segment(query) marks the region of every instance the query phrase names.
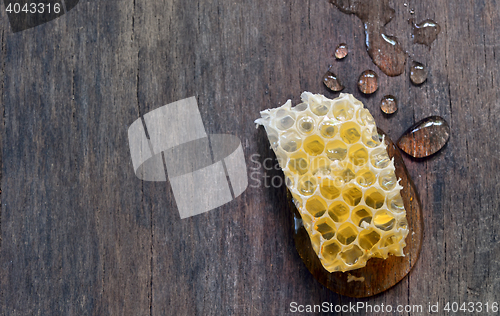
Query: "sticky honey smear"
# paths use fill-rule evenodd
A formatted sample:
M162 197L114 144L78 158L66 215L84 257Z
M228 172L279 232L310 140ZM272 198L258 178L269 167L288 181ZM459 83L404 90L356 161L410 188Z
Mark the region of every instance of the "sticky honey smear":
M399 192L402 188L395 174L394 162L389 158L384 141L379 139L374 119L361 102L349 94L342 94L333 101L321 95L304 92L301 96L303 102L293 107L289 99L282 107L263 111L256 123L264 126L273 150L285 175L287 187L290 190L311 240L312 246L326 270L330 272L354 270L365 266L367 261L373 257L386 259L389 255L404 256L405 239L408 234L408 224L402 198Z

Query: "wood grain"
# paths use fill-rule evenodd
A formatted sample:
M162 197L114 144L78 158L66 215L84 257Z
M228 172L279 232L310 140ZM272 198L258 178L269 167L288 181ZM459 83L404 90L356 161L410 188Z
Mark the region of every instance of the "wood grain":
M358 18L340 12L326 1L236 1L220 0L97 1L81 0L76 7L56 20L19 33L11 31L5 11L0 9L1 217L0 274L0 315L290 315L290 302L301 304L348 304L360 301L372 304L423 304L453 301L494 302L500 300L500 225L498 209L500 202L500 124L500 50L500 4L495 0L473 1L412 1L392 3L396 14L385 30L397 36L412 58L428 66L428 81L417 87L409 82L409 67L401 77L387 77L374 66L365 49L363 28ZM338 295L317 282L303 264L294 246L285 187L269 185L272 178L277 185L283 174L265 159L273 157L263 129L256 130L253 122L260 110L281 105L290 97L295 103L303 90L334 96L320 80L331 64L348 92L363 101L374 115L377 125L396 140L409 126L427 116L440 115L450 123L451 139L441 152L423 161L403 157L421 198L425 231L420 258L409 275L385 293L363 300ZM134 176L128 146L127 127L140 116L165 104L195 95L208 134L228 133L240 137L248 165L249 187L239 198L215 210L181 221L169 183L142 182ZM410 17L417 23L428 18L440 23L442 31L431 47L412 43ZM368 68L379 75L379 91L368 97L361 95L356 86L359 75ZM388 93L399 99L399 111L387 118L379 109L381 98ZM331 55L341 42L349 45L349 56L338 62Z
M404 257L390 256L386 259L373 258L368 261L365 267L347 272L337 272L331 273L324 269L311 244L310 238L305 228L297 225L301 218L300 214L293 204L289 203L294 224L294 239L296 248L306 267L319 282L333 291L346 296L360 298L374 296L390 288L402 280L410 271L416 263L420 253L424 230L422 218L423 213L419 197L413 182L406 168L400 152L386 133L378 129L380 138L384 137L389 157L394 159L395 173L402 186L401 195L404 202L409 229L409 233L405 240ZM357 281L349 280L349 275L363 279L363 281Z

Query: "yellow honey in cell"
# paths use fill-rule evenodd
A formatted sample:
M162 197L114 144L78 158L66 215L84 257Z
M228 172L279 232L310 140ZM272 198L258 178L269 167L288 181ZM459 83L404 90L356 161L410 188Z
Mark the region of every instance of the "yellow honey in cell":
M336 227L333 221L328 217L324 217L318 220L317 219L314 229L320 233L324 239L329 240L335 235L335 227Z
M324 200L324 199L318 196L312 196L306 203L306 210L314 217L320 217L325 213L327 208L327 204Z
M351 219L354 224L359 227L363 228L368 225L372 222L372 209L366 206L360 206L355 208L352 212Z
M350 243L354 242L357 237L358 233L358 231L356 227L350 223L346 223L339 227L339 228L337 236L337 240L339 240L341 244L347 245L352 244Z
M325 244L321 252L323 257L329 261L334 261L342 248L341 247L337 242L333 241L334 242L326 243Z
M359 188L355 186L352 186L345 189L342 194L344 200L347 204L351 206L355 206L359 204L362 198L363 194L363 193Z
M341 257L347 265L353 265L358 262L358 261L363 254L363 253L360 248L356 245L353 246L353 247L344 251L340 254Z
M360 129L358 124L354 122L345 122L340 128L340 135L343 141L348 144L353 144L359 141L360 137Z
M376 213L373 218L373 222L375 226L376 227L384 231L388 231L392 229L394 227L395 223L395 219L393 215L386 210L381 210Z
M307 154L301 151L300 151L290 156L290 159L288 165L289 170L296 174L303 175L308 172L309 166L309 160Z
M352 163L356 166L359 167L365 165L368 161L368 152L364 145L362 144L355 144L354 146L353 144L349 150L349 158Z
M336 222L340 223L344 222L349 218L350 210L349 206L347 206L344 202L340 201L335 201L330 204L330 205L328 209L328 213L329 217L333 219Z
M360 101L348 94L342 94L333 101L321 95L304 92L301 97L303 101L293 108L290 100L279 108L262 111L261 116L256 122L265 126L271 146L279 160L285 175L287 187L291 192L305 228L310 237L312 247L326 270L331 272L352 270L364 267L370 258L386 258L390 255L402 256L409 229L405 208L400 192L402 188L395 174L394 162L388 156L385 143L379 138L373 117Z
M325 145L323 140L318 135L314 135L309 137L304 140L304 149L308 154L312 156L316 156L320 154L324 151Z
M366 205L374 209L378 209L382 207L384 204L385 200L385 196L384 192L378 190L378 189L374 188L370 188L365 194L365 201Z
M329 142L326 146L327 157L331 160L334 161L340 161L344 160L347 154L347 146L343 141L339 140L336 140Z
M360 186L365 187L370 187L376 180L375 174L368 168L366 168L361 170L356 173L356 181Z
M372 229L370 230L366 230L360 233L359 238L359 244L362 248L366 250L370 250L379 242L380 238L380 234L376 231Z
M337 185L335 181L328 178L324 178L326 179L323 179L320 185L320 189L321 195L328 199L332 200L335 199L340 196L341 192L341 188Z

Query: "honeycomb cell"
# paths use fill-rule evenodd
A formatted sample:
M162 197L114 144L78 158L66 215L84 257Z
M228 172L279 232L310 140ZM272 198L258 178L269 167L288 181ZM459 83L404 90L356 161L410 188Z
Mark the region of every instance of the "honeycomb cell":
M286 115L277 122L276 127L281 130L285 130L289 128L294 125L295 121L290 115Z
M372 229L370 230L362 231L359 236L359 242L360 247L366 250L370 250L379 242L381 237L379 233Z
M351 206L355 206L359 204L361 200L363 195L361 190L355 186L350 186L349 188L345 189L344 190L342 194L344 200L347 204Z
M397 229L402 229L406 230L408 227L408 222L406 218L405 217L401 218L398 222Z
M365 194L365 201L366 205L374 209L378 209L382 207L384 205L385 199L385 193L384 193L380 191L375 188L370 188Z
M278 131L271 127L266 127L266 132L268 136L269 141L272 149L274 150L278 147L279 143L279 135Z
M351 217L352 222L355 224L359 227L364 228L372 222L372 213L370 209L368 207L364 206L360 206L353 210Z
M371 128L367 127L363 129L362 134L362 140L363 144L370 148L374 148L380 145L381 143L378 133L376 129L377 128Z
M376 148L371 152L370 156L370 160L372 164L375 168L381 169L385 168L389 165L390 161L390 159L385 148Z
M315 227L314 227L316 231L317 231L322 235L325 240L330 240L335 234L335 229L336 227L334 222L328 217L323 217L316 221Z
M397 192L390 193L387 197L387 201L386 202L389 209L395 213L401 213L405 211L404 207L404 203L400 193L399 191Z
M381 246L385 248L399 243L401 241L402 237L402 235L398 234L391 234L383 238L383 241L381 242Z
M356 240L358 233L358 232L357 228L353 225L349 223L345 223L339 227L337 234L337 240L341 243L345 245L348 245L352 243Z
M358 123L362 126L369 126L374 125L375 122L373 117L370 113L368 109L364 108L362 108L357 111L357 119Z
M376 227L384 231L388 231L392 229L394 227L395 223L395 219L391 213L389 211L385 210L381 210L376 213L375 214L373 218L373 222L375 226Z
M295 132L293 131L289 131L281 135L280 140L280 144L283 150L290 153L296 151L301 147L302 141L301 137Z
M330 174L331 170L330 166L331 162L327 157L323 156L320 156L313 159L312 159L310 167L311 172L313 176L326 176Z
M285 109L279 109L276 113L276 118L280 119L281 118L282 118L288 114L288 111Z
M343 161L337 164L332 164L332 174L334 177L337 183L341 184L339 185L344 185L355 179L355 174L354 169L355 171L353 164L347 161Z
M316 195L317 196L313 196L307 200L306 205L306 210L313 216L317 218L320 217L326 212L327 208L327 203L320 197Z
M329 110L329 107L325 105L327 104L323 102L319 103L321 102L312 101L311 103L310 101L310 108L313 113L318 116L323 116L327 114Z
M350 100L342 100L335 102L332 108L332 113L335 118L339 121L344 122L352 119L354 115L354 108L349 101Z
M343 222L347 220L349 216L350 210L350 209L344 202L340 201L336 201L332 203L328 209L328 215L336 222Z
M343 251L340 255L343 261L348 265L354 265L359 259L363 254L363 253L360 248L356 245L353 246L353 247L347 250Z
M355 178L354 168L349 164L348 163L340 174L342 182L345 184L349 183L349 182Z
M385 191L390 191L394 189L397 183L397 179L395 174L394 171L390 170L391 169L387 169L382 171L379 175L379 183L382 189L387 190Z
M291 109L296 112L302 112L308 109L308 104L304 102L303 102L301 103L300 103L293 107Z
M335 181L327 178L324 178L320 185L320 189L321 195L327 199L331 200L335 199L340 196L341 190L341 189L338 185L337 186Z
M296 174L303 175L308 172L309 168L309 162L307 154L301 151L298 151L290 156L290 159L288 163L288 167L292 172Z
M360 134L360 130L359 125L353 122L344 122L340 128L340 135L343 141L348 144L353 144L359 141L361 135Z
M328 142L326 146L326 153L328 158L333 161L341 161L346 158L347 152L347 147L345 143L340 140L333 140L335 141Z
M338 245L338 243L334 241L328 241L330 242L325 242L325 244L323 244L321 253L324 259L328 261L331 261L335 260L341 249L340 245Z
M308 175L305 175L299 179L298 186L298 190L302 195L309 196L313 194L316 189L317 185L317 181L316 178Z
M356 181L360 186L364 187L368 187L375 183L376 179L375 175L371 172L369 168L364 168L356 173Z
M332 120L327 120L320 123L319 128L321 135L326 138L333 138L336 134L338 132L338 128L334 121Z
M315 127L315 122L313 118L308 116L303 116L297 120L297 127L298 131L304 134L309 134L313 132Z
M356 166L360 167L366 164L368 160L368 152L365 147L361 144L354 144L356 145L352 145L349 149L349 158L352 163Z
M307 137L304 141L304 150L310 155L315 156L319 155L324 152L325 145L323 140L317 135Z

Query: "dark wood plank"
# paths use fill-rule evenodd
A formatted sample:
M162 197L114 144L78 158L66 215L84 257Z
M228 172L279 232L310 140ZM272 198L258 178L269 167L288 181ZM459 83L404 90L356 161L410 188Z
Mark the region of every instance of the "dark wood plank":
M144 315L150 312L151 278L151 210L143 204L142 185L128 169L130 165L126 129L132 117L137 116L136 91L137 50L131 42L132 20L123 11L132 12L132 3L124 4L93 5L82 3L70 13L55 21L21 33L12 34L6 24L3 29L5 40L3 46L4 83L2 93L3 133L2 224L2 310L11 315L118 315L123 314Z
M493 302L500 300L498 221L500 195L499 154L499 60L500 5L497 0L401 2L393 3L396 13L386 30L397 36L412 58L429 66L429 80L418 88L410 83L407 70L401 77L388 78L375 67L365 51L362 24L355 16L343 14L326 1L241 1L212 0L191 2L173 0L148 2L129 1L107 2L81 1L75 8L58 19L32 29L12 34L4 10L0 10L1 126L2 173L1 190L0 309L6 315L155 315L160 314L194 315L288 315L289 304L354 303L360 301L333 293L314 279L295 251L285 187L264 187L264 176L282 180L281 171L259 167L272 154L262 129L256 130L253 123L260 110L281 105L289 98L296 101L303 90L335 96L324 88L320 79L330 64L345 86L371 110L379 126L396 140L408 126L429 115L442 115L451 125L450 141L441 152L424 161L403 157L422 200L425 230L421 256L411 273L394 287L380 295L360 300L372 304L421 304L427 307L428 302L469 301ZM141 182L133 173L128 147L127 128L136 118L160 106L192 95L196 96L207 133L232 133L241 139L247 161L250 187L239 198L218 209L181 221L168 183ZM442 31L430 49L411 43L409 17L419 21L430 18L442 25ZM355 86L359 74L369 68L379 75L379 90L371 97L362 96ZM391 117L383 116L378 105L384 94L394 94L399 100L399 111ZM337 63L331 55L338 43L345 42L351 47L347 58Z

